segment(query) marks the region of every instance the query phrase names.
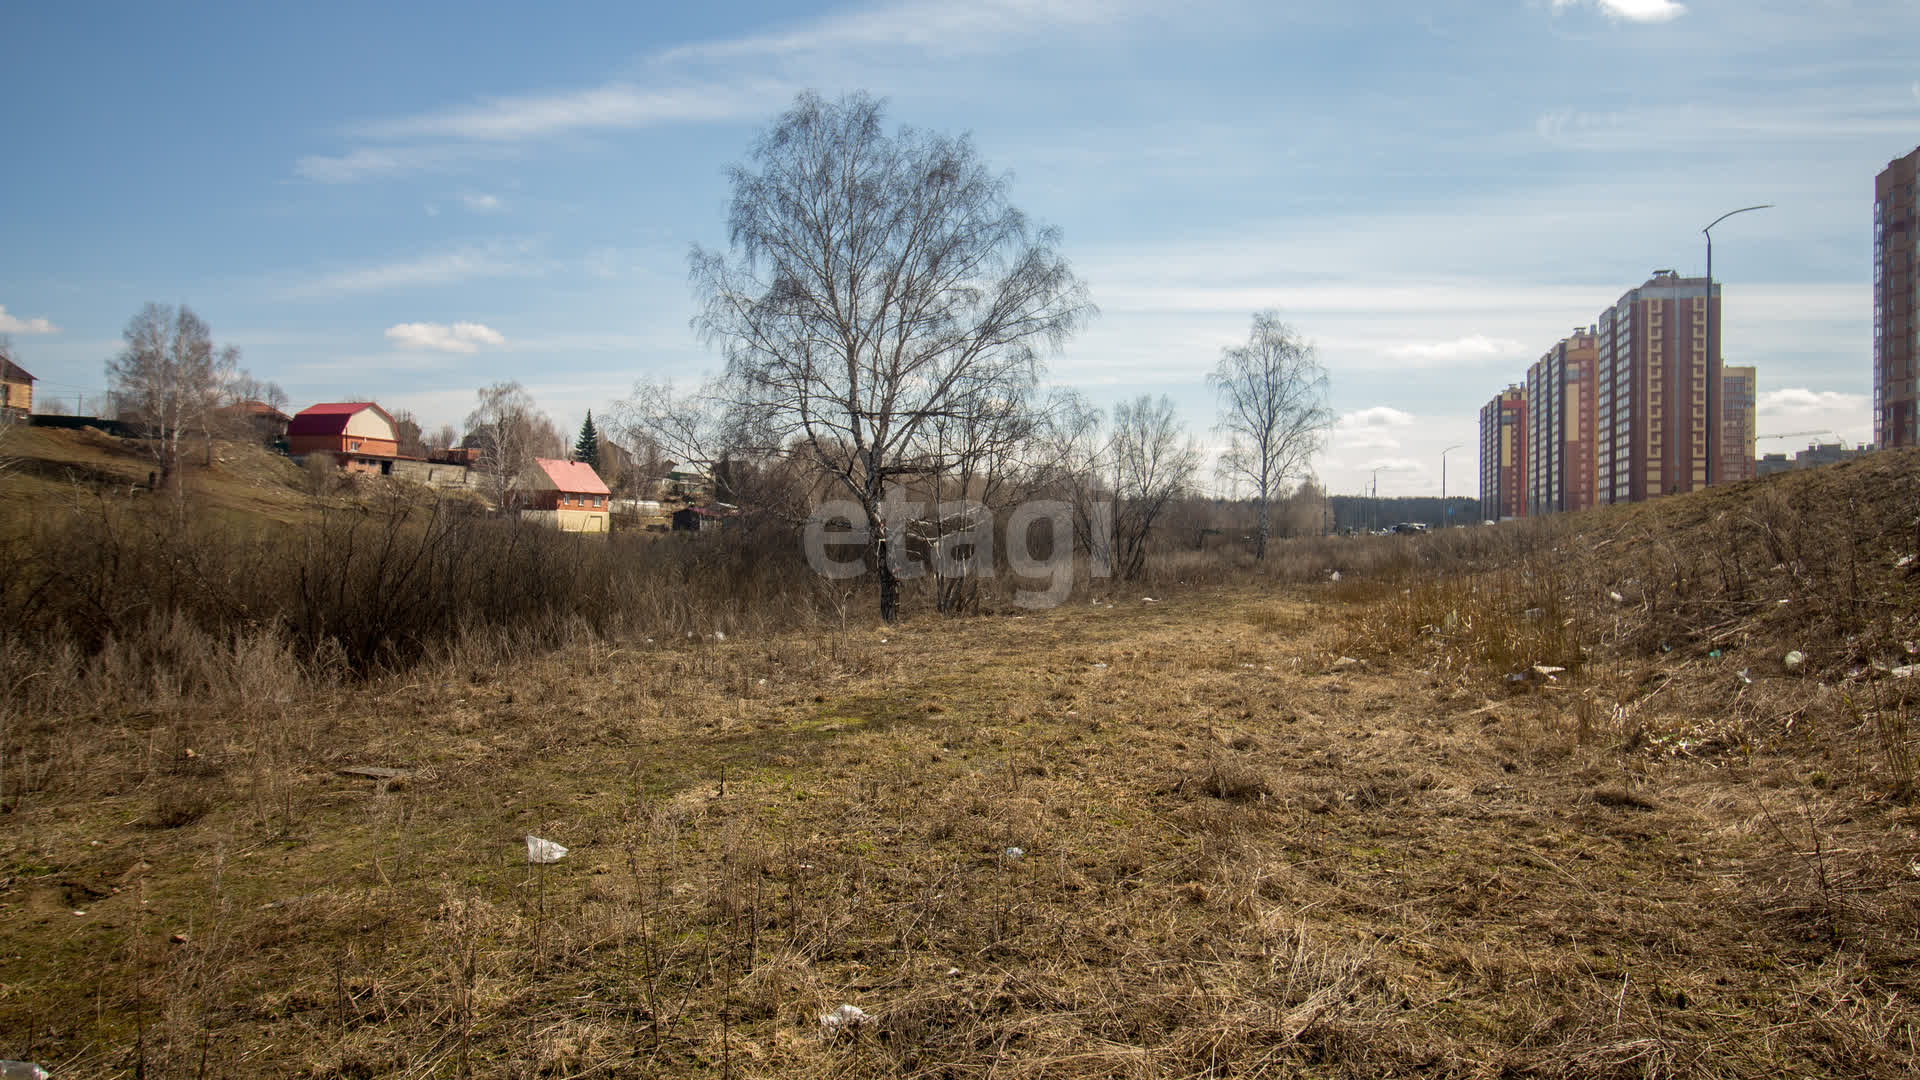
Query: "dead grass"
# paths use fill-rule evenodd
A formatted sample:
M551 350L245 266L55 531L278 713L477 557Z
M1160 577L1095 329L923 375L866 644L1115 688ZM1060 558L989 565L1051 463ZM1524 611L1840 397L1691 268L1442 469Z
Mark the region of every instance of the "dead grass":
M1451 554L1399 547L1411 564L1454 560L1457 576L1428 581L1385 561L1370 585L1241 585L1005 617L873 625L853 615L810 628L609 639L583 630L556 651L445 649L404 673L357 683L296 680L273 650L234 653L229 678L182 683L159 668L102 668L91 694L10 697L8 770L30 761L40 786L0 827L0 1055L43 1060L58 1076L996 1076L1900 1077L1916 1071L1920 818L1900 787L1916 682L1877 671L1915 630L1894 565L1899 510L1856 512L1848 545L1885 563L1852 600L1814 600L1844 567L1714 577L1701 539L1732 520L1673 499L1671 533L1640 508ZM523 861L527 832L573 850L543 874ZM205 809L165 828L157 811L178 787L204 796ZM869 1017L826 1038L818 1017L845 1002ZM1543 572L1555 544L1587 553L1575 568ZM402 769L392 781L340 774L358 764ZM1810 656L1799 674L1778 664L1789 642ZM1568 670L1508 683L1536 663Z

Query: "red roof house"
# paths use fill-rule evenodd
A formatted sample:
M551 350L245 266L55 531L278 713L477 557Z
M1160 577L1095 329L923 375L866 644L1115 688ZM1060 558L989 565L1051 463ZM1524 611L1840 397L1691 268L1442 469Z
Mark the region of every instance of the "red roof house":
M564 531L607 532L609 527L611 504L610 491L591 466L586 463L536 457L532 465L513 484L517 503L526 515L547 520Z
M288 451L296 457L318 453L331 453L347 471L389 473L397 450L397 434L394 419L376 404L367 402L317 404L295 414L287 426Z

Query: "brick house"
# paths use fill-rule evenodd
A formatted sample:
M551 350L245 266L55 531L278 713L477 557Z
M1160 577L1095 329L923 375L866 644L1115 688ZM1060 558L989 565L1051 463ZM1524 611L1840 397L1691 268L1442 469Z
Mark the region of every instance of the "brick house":
M232 437L253 437L264 445L271 446L287 436L291 418L277 408L259 400L247 400L232 403L215 410L216 421Z
M33 402L33 385L37 379L8 358L0 358L0 409L11 419L22 421L31 413Z
M603 533L609 532L611 500L610 491L591 466L586 463L536 457L533 464L516 480L513 489L515 503L525 517L546 522L564 531Z
M287 429L288 452L296 458L318 453L332 454L342 469L351 472L390 474L397 451L397 433L394 419L376 404L368 402L316 404L292 416Z

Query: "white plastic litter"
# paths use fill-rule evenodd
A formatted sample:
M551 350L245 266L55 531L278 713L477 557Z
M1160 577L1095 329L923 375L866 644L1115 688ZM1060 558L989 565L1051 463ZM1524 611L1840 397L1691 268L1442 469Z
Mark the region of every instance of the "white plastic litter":
M1142 597L1142 601L1148 603L1153 603L1158 602L1155 598L1148 596Z
M1023 849L1016 847L1007 847L1004 853L1007 858L1012 859L1018 859L1023 857L1024 853Z
M1339 571L1335 570L1330 573L1329 580L1331 582L1337 582L1341 580L1341 575Z
M1788 672L1796 672L1803 669L1806 657L1800 650L1790 650L1783 658L1783 665Z
M1920 672L1920 665L1904 665L1890 669L1890 675L1897 679L1903 679L1912 677Z
M1610 591L1608 595L1610 600L1615 603L1624 603L1625 599L1624 595L1617 591Z
M823 1039L832 1039L843 1030L852 1030L867 1020L868 1016L863 1010L854 1005L843 1003L834 1009L821 1015L820 1022Z
M525 838L527 847L527 862L535 864L550 864L560 862L568 853L568 849L558 843L528 834Z
M39 1065L35 1063L8 1060L0 1062L0 1080L49 1080L50 1074Z

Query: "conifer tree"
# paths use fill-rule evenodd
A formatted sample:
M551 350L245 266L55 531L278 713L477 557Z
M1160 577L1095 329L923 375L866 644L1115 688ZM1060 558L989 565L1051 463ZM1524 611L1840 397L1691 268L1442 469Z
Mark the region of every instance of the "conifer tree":
M599 435L589 410L576 442L573 455L575 461L584 462L598 472L600 467L598 448Z

